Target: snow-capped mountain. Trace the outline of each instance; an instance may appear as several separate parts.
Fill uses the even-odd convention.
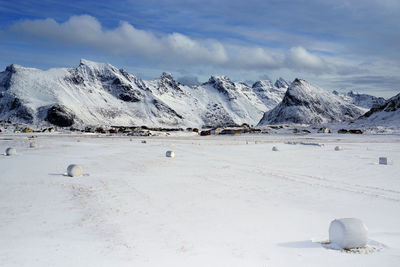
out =
[[[371,110],[364,114],[359,120],[360,123],[368,123],[378,125],[385,125],[400,126],[400,93],[395,96],[391,98],[386,101],[382,105],[371,108]]]
[[[144,125],[152,127],[200,127],[206,125],[215,126],[246,123],[251,124],[256,124],[267,110],[272,108],[280,102],[286,90],[283,78],[277,81],[279,88],[268,81],[257,82],[251,87],[243,83],[233,82],[225,76],[212,76],[207,83],[196,86],[186,86],[176,82],[170,73],[163,73],[160,78],[148,81],[143,80],[123,70],[106,63],[98,63],[86,60],[82,60],[77,68],[57,68],[46,70],[42,70],[14,65],[7,67],[5,71],[0,73],[0,120],[8,120],[36,124],[51,123],[59,126],[100,125]]]
[[[290,83],[291,82],[288,82],[281,77],[275,82],[274,86],[277,88],[282,88],[287,89],[289,87]]]
[[[366,94],[362,94],[351,91],[345,94],[342,94],[336,91],[333,91],[334,94],[342,98],[346,101],[355,105],[361,108],[369,110],[370,109],[381,105],[385,103],[386,100],[382,97],[378,97]]]
[[[271,81],[267,80],[263,80],[255,82],[252,86],[253,90],[260,99],[266,106],[268,111],[269,110],[273,108],[279,104],[282,100],[285,94],[288,87],[287,85],[286,87],[287,82],[281,78],[280,79],[276,81],[275,85],[273,85]]]
[[[300,79],[295,79],[291,85],[289,86],[281,103],[271,110],[265,113],[258,125],[288,123],[311,124],[319,124],[331,122],[337,122],[353,120],[357,118],[363,114],[363,111],[359,108],[352,104],[347,102],[340,97],[308,82]]]

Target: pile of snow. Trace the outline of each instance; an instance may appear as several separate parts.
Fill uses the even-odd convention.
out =
[[[303,124],[319,124],[333,122],[338,122],[354,120],[363,114],[363,111],[359,108],[345,101],[341,98],[319,87],[300,79],[296,79],[289,87],[281,103],[273,109],[265,113],[259,124],[260,125],[292,123]]]
[[[368,241],[368,230],[364,223],[360,219],[354,218],[344,218],[342,219],[336,219],[331,222],[329,229],[329,239],[331,243],[336,245],[341,249],[351,249],[365,247]]]

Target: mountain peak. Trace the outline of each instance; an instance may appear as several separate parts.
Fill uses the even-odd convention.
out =
[[[274,84],[273,86],[272,81],[268,80],[258,80],[260,81],[256,81],[252,86],[252,88],[270,88],[274,87]]]
[[[290,84],[284,79],[281,77],[278,78],[280,79],[277,79],[274,85],[276,86],[274,87],[281,88],[288,88]]]
[[[330,122],[336,122],[347,121],[355,119],[362,115],[362,111],[352,104],[345,101],[341,98],[329,92],[302,79],[296,78],[289,87],[281,103],[270,111],[265,113],[259,124],[299,123],[302,124],[318,124]]]
[[[80,59],[80,65],[93,66],[105,65],[107,63],[101,63],[93,61],[92,61],[85,59],[81,58],[83,59]]]
[[[88,69],[95,70],[111,70],[117,73],[118,69],[108,63],[103,63],[92,61],[85,59],[80,59],[80,63],[78,69],[80,66],[80,68],[84,67]]]
[[[171,73],[167,72],[163,72],[160,78],[163,79],[174,80],[174,79]]]
[[[8,66],[7,66],[5,70],[11,72],[11,73],[15,73],[18,69],[28,69],[20,65],[16,64],[12,64]]]
[[[229,78],[229,77],[222,75],[212,75],[209,79],[208,83],[215,83],[228,82],[232,83],[230,79]]]
[[[299,78],[295,78],[293,82],[293,83],[297,84],[301,84],[307,81],[304,80]]]

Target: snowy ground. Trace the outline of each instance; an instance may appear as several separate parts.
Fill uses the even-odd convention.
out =
[[[311,137],[278,136],[240,137],[194,137],[148,138],[145,145],[139,139],[102,137],[40,136],[36,138],[37,148],[29,148],[28,135],[0,135],[0,152],[10,146],[17,147],[18,155],[12,157],[0,156],[0,266],[269,266],[400,266],[400,136],[315,135]],[[369,227],[370,239],[368,248],[356,254],[331,249],[319,242],[327,240],[329,224],[334,218],[358,217]],[[82,164],[85,176],[77,179],[63,176],[70,163]],[[325,146],[284,144],[288,141],[320,143]],[[387,166],[377,164],[379,156],[387,156],[390,162]],[[174,159],[165,157],[165,150],[173,150],[177,154]],[[273,145],[279,146],[280,152],[270,151]],[[344,151],[333,151],[338,144],[343,147]]]

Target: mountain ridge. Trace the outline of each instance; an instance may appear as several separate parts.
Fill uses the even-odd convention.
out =
[[[327,91],[304,80],[296,78],[288,88],[281,103],[271,110],[265,113],[258,125],[290,123],[301,124],[318,124],[347,121],[356,119],[363,114],[362,110],[352,104],[348,103],[339,97]]]

